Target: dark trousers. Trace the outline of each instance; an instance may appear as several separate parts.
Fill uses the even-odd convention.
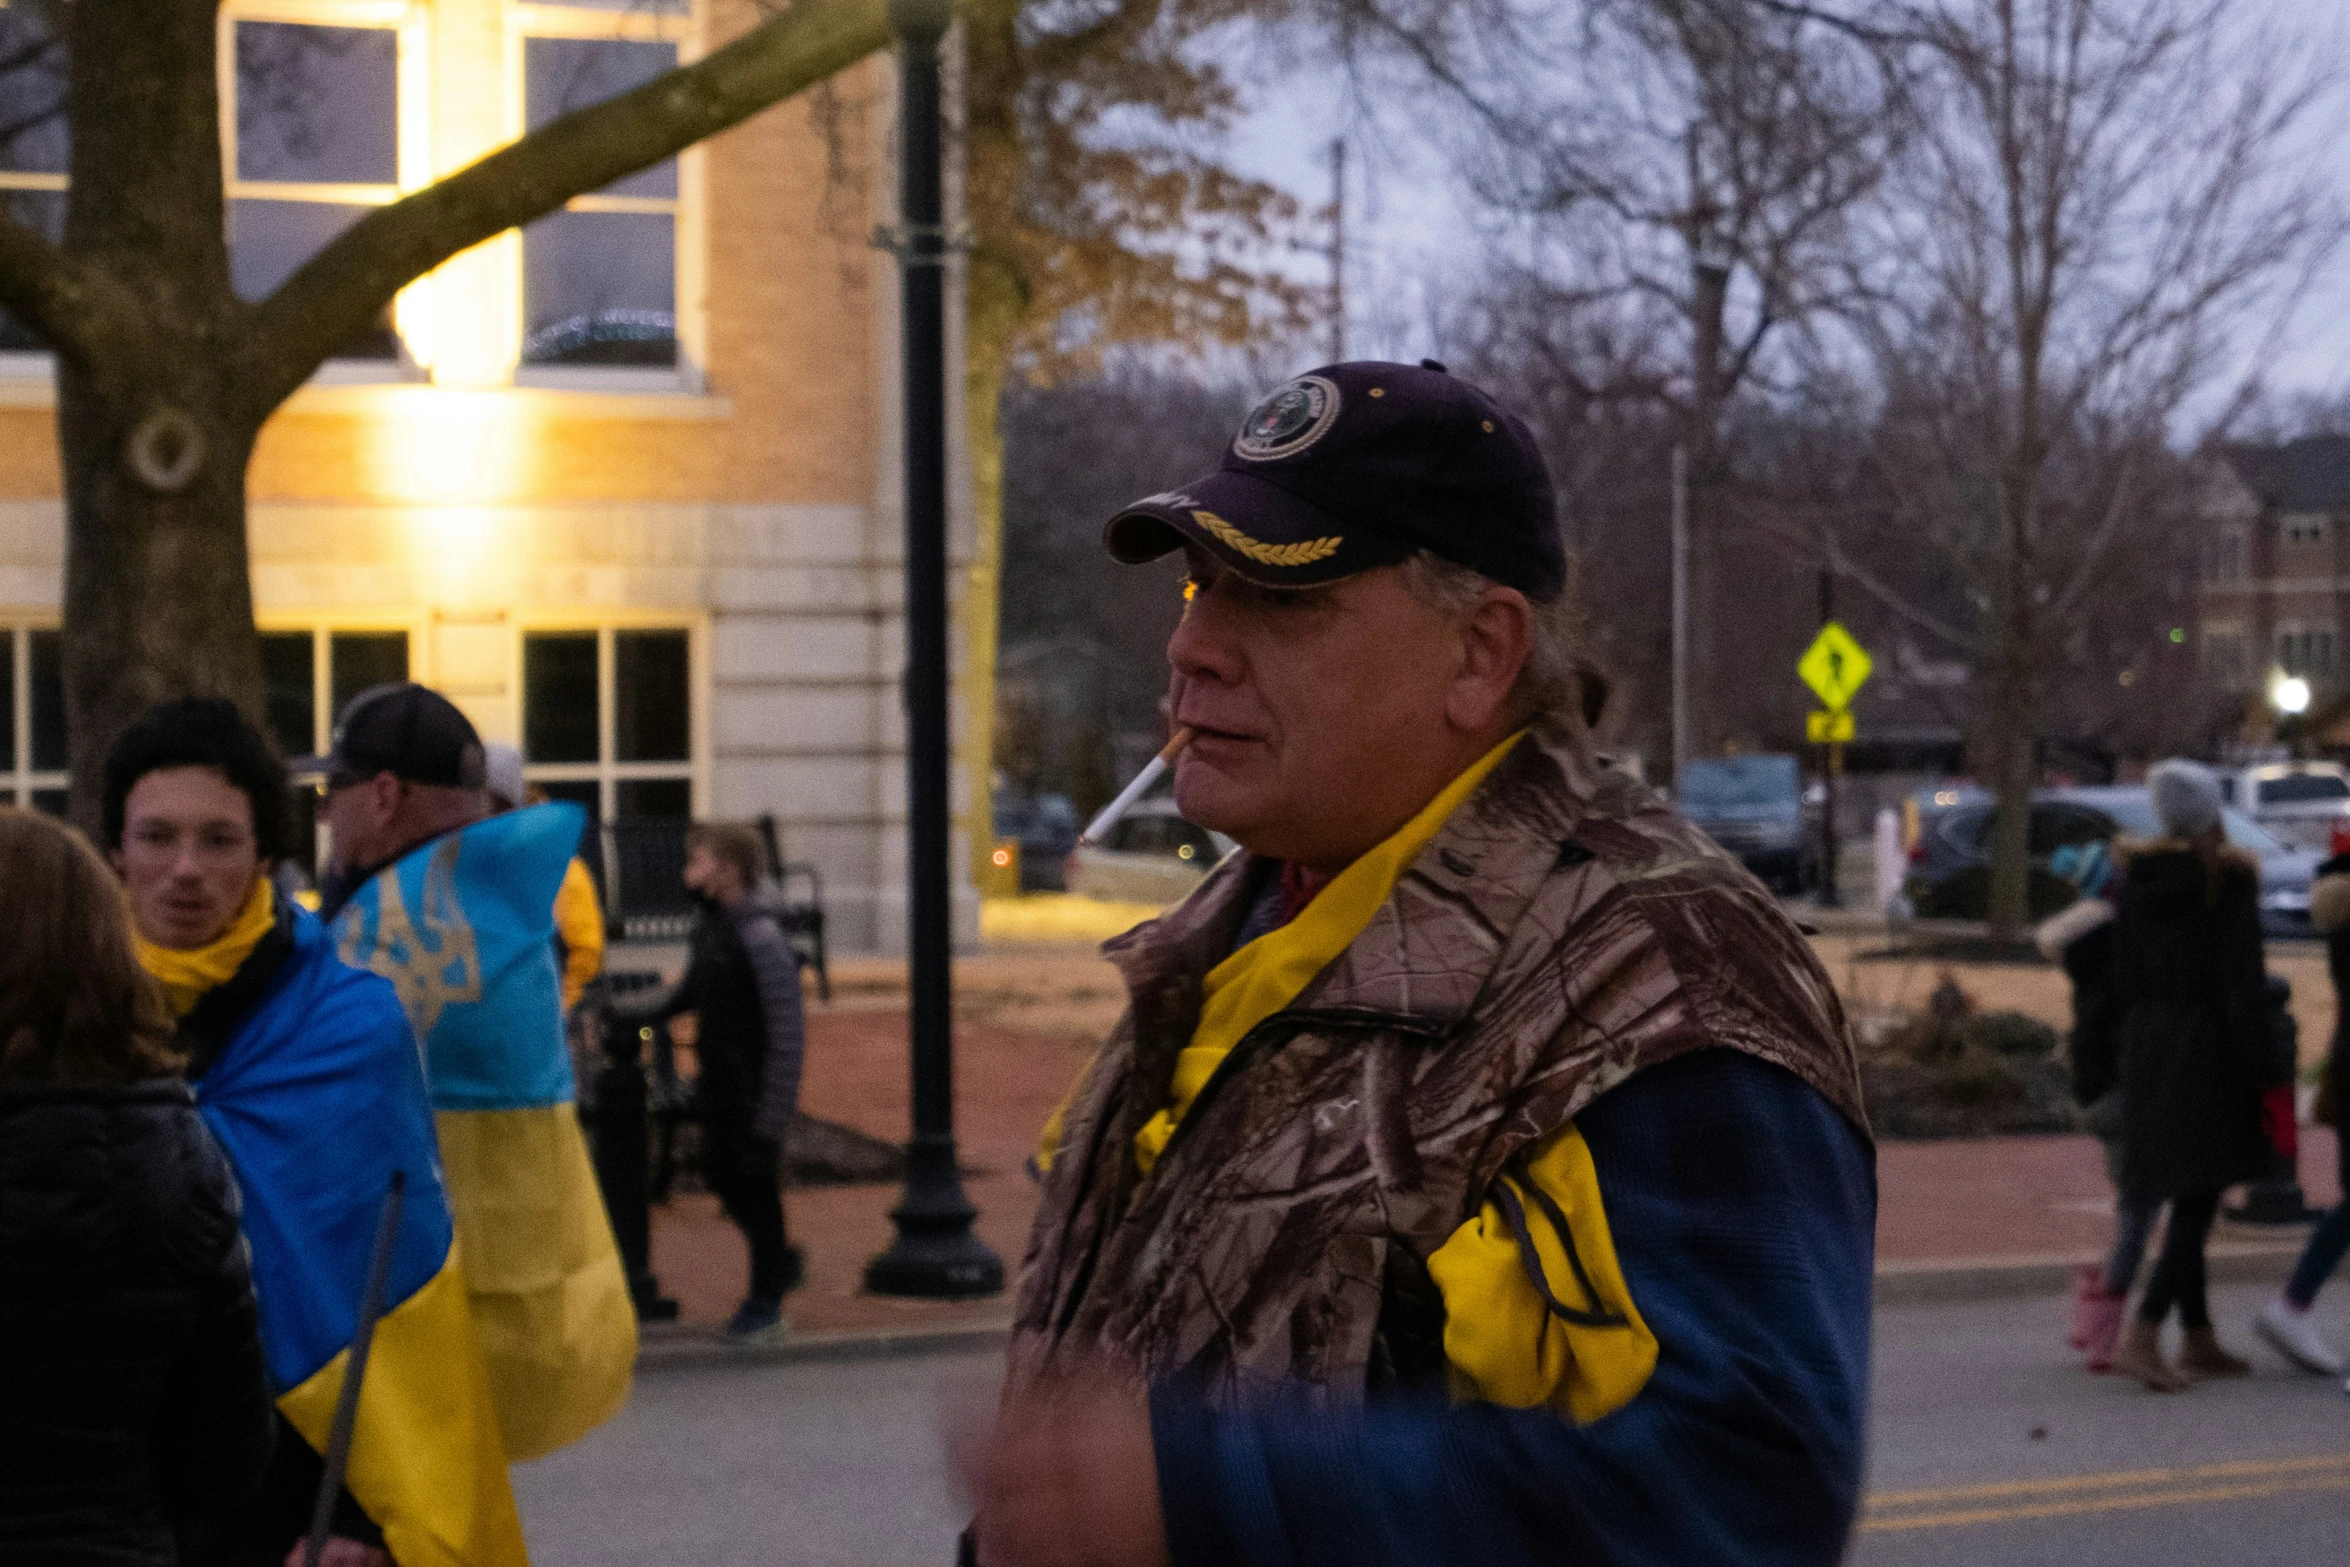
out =
[[[795,1259],[789,1246],[780,1189],[780,1153],[777,1143],[755,1136],[746,1123],[714,1118],[704,1124],[701,1161],[706,1182],[720,1200],[725,1213],[744,1235],[750,1254],[749,1299],[772,1308],[796,1281]]]
[[[2339,1203],[2322,1218],[2313,1231],[2285,1292],[2289,1300],[2305,1309],[2313,1302],[2319,1291],[2350,1249],[2350,1198]]]
[[[2184,1195],[2173,1200],[2163,1246],[2139,1308],[2141,1320],[2159,1325],[2175,1305],[2183,1327],[2193,1331],[2210,1328],[2206,1283],[2205,1245],[2222,1197],[2217,1190]]]

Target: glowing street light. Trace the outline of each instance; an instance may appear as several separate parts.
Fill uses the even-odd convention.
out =
[[[2297,676],[2288,676],[2278,680],[2272,688],[2271,701],[2279,713],[2288,716],[2298,716],[2307,710],[2311,701],[2311,689],[2307,680]]]

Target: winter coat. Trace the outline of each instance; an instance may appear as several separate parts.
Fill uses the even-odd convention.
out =
[[[668,1015],[692,1009],[697,1015],[698,1104],[705,1119],[768,1141],[780,1140],[798,1103],[804,1053],[804,1021],[797,962],[770,908],[748,897],[732,909],[705,907],[696,925],[687,974],[663,1011]]]
[[[124,1089],[0,1087],[0,1405],[0,1561],[59,1567],[175,1563],[174,1525],[237,1504],[258,1483],[270,1456],[273,1422],[236,1184],[184,1085],[157,1081]]]
[[[2119,1074],[2118,1043],[2113,1016],[2112,970],[2116,911],[2112,903],[2101,897],[2084,897],[2042,923],[2034,932],[2035,944],[2045,958],[2060,965],[2070,980],[2074,1021],[2069,1050],[2074,1098],[2083,1108],[2089,1108],[2114,1088]]]
[[[2123,1095],[2123,1192],[2134,1199],[2168,1199],[2220,1189],[2262,1175],[2268,1162],[2258,1099],[2274,1070],[2257,903],[2258,864],[2237,850],[2223,850],[2214,866],[2191,844],[2168,841],[2128,847],[2118,904],[2111,988]]]

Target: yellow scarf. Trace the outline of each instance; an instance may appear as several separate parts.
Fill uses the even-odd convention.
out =
[[[187,1016],[204,994],[231,979],[273,924],[275,913],[272,885],[267,876],[260,876],[240,913],[218,939],[194,949],[171,949],[150,942],[133,927],[133,940],[140,963],[162,988],[170,1015],[176,1020]]]
[[[1168,1104],[1135,1135],[1137,1167],[1147,1176],[1190,1106],[1222,1060],[1252,1028],[1292,1001],[1365,930],[1400,878],[1448,820],[1523,735],[1514,733],[1459,775],[1402,828],[1341,871],[1291,922],[1251,941],[1218,964],[1205,976],[1203,1010],[1191,1041],[1178,1055]]]

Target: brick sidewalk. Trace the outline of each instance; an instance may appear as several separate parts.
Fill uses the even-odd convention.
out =
[[[958,1133],[981,1234],[1015,1271],[1034,1206],[1033,1187],[1021,1168],[1043,1120],[1080,1070],[1117,1007],[1115,975],[1091,955],[1056,951],[967,964],[958,976]],[[1886,1143],[1880,1150],[1879,1268],[2016,1264],[2098,1256],[2110,1237],[2112,1197],[2095,1142],[2087,1137],[2025,1137],[1930,1143]],[[797,1333],[879,1333],[967,1328],[1001,1323],[1009,1309],[1004,1298],[959,1304],[904,1302],[859,1293],[864,1262],[889,1242],[895,1186],[792,1191],[786,1205],[794,1238],[809,1253],[809,1282],[787,1305]],[[907,1023],[895,970],[887,964],[841,965],[832,1005],[811,1005],[804,1105],[811,1113],[900,1141],[907,1128]],[[654,1268],[690,1325],[722,1322],[741,1297],[745,1267],[742,1243],[708,1196],[691,1193],[654,1212]],[[2301,1163],[2307,1197],[2321,1206],[2337,1200],[2332,1132],[2305,1128]],[[2215,1247],[2297,1244],[2301,1231],[2223,1226]]]

